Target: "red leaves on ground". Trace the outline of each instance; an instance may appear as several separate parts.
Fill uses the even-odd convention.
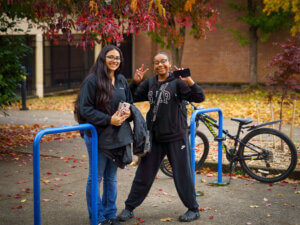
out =
[[[26,124],[22,125],[10,124],[0,124],[0,153],[5,153],[10,155],[10,156],[14,158],[18,156],[17,154],[9,152],[12,150],[18,147],[27,145],[33,143],[36,133],[41,130],[50,127],[38,124],[30,125]],[[73,131],[75,132],[69,132],[54,134],[47,135],[43,137],[41,141],[43,142],[47,141],[48,142],[52,140],[66,140],[66,139],[79,137],[80,135],[78,131]]]
[[[138,221],[142,223],[145,222],[143,219],[139,218],[137,218]]]
[[[20,209],[24,207],[21,205],[20,206],[16,206],[10,208],[12,209]]]

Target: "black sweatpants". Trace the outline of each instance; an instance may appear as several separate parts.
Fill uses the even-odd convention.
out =
[[[160,164],[163,158],[167,155],[172,167],[173,171],[173,176],[175,185],[179,196],[184,205],[189,209],[194,211],[198,211],[199,206],[196,200],[195,188],[194,185],[190,154],[188,137],[177,141],[167,142],[157,142],[156,143],[154,139],[152,143],[152,151],[142,158],[139,165],[137,170],[135,176],[128,198],[125,202],[126,208],[132,211],[141,204],[146,197],[154,181],[156,175],[159,169]]]

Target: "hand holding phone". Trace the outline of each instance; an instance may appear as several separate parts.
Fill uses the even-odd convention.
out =
[[[118,109],[119,111],[118,115],[119,117],[124,115],[124,111],[128,111],[130,108],[130,104],[126,102],[120,102],[119,105]]]
[[[187,68],[182,70],[177,70],[173,71],[173,74],[175,78],[179,78],[179,76],[183,77],[187,77],[191,76],[190,71],[190,70],[191,69]]]

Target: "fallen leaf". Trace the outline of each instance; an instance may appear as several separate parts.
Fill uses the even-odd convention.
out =
[[[209,219],[214,219],[214,216],[210,216]]]
[[[51,200],[49,199],[42,199],[43,202],[49,202]]]
[[[268,214],[265,216],[269,217],[272,215]]]
[[[29,181],[25,180],[21,180],[23,181],[18,181],[17,184],[27,183]]]
[[[259,208],[259,206],[257,205],[250,205],[250,208]]]
[[[167,218],[163,218],[159,220],[163,222],[172,221],[172,218],[168,217]]]
[[[23,203],[26,202],[26,199],[24,199],[19,202]]]
[[[11,207],[11,209],[21,209],[22,207],[22,205],[18,206]]]
[[[277,196],[281,197],[285,195],[283,193],[279,193],[278,192]]]
[[[144,222],[144,220],[140,218],[137,218],[138,221],[142,223]]]

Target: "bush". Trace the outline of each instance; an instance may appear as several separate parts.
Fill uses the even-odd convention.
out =
[[[0,39],[0,110],[5,109],[5,107],[10,105],[18,100],[19,96],[15,92],[16,88],[20,87],[22,81],[27,74],[25,67],[21,64],[25,56],[32,53],[32,49],[24,43],[24,38],[20,36],[1,36]]]

